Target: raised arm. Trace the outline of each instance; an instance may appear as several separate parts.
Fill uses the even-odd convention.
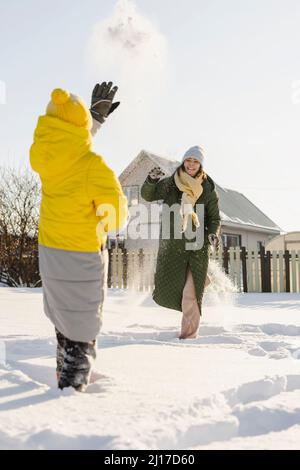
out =
[[[92,116],[93,120],[93,124],[91,132],[94,137],[98,131],[107,118],[120,104],[120,102],[112,102],[118,89],[116,86],[112,87],[112,82],[103,82],[100,84],[96,84],[92,92],[90,112]]]
[[[161,181],[160,178],[166,174],[158,167],[154,167],[149,173],[146,179],[141,188],[141,195],[146,201],[150,202],[162,199],[164,199],[166,195],[166,188],[169,178],[163,178]]]

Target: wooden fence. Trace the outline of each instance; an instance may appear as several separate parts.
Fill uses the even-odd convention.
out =
[[[238,247],[221,250],[217,253],[211,253],[210,258],[218,262],[237,287],[240,292],[273,292],[275,293],[284,292],[300,293],[300,251],[265,251],[263,247],[262,250],[247,251],[244,247]],[[128,251],[124,249],[116,248],[109,250],[110,259],[108,277],[108,288],[129,289],[141,291],[152,291],[154,286],[154,277],[156,262],[157,252],[144,250]]]

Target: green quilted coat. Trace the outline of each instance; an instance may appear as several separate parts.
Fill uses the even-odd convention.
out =
[[[160,229],[160,237],[154,283],[155,287],[152,295],[155,302],[164,307],[180,311],[182,310],[181,304],[183,291],[185,283],[187,267],[189,263],[194,281],[198,305],[201,313],[202,300],[207,273],[209,256],[209,249],[208,234],[219,234],[220,228],[220,219],[218,197],[213,180],[208,175],[203,184],[203,192],[196,204],[204,204],[204,246],[200,249],[190,250],[186,250],[186,238],[177,239],[171,236],[170,239],[162,239],[162,229]],[[175,184],[174,175],[163,179],[157,182],[155,182],[148,176],[141,189],[141,195],[145,200],[150,202],[160,200],[169,206],[181,202],[182,193]],[[171,228],[170,232],[172,235],[172,223],[177,219],[171,217]],[[199,221],[203,224],[203,219]]]

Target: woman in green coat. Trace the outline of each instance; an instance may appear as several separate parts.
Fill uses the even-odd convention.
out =
[[[196,146],[190,148],[183,156],[182,163],[171,177],[160,179],[164,174],[159,167],[153,168],[148,175],[141,189],[141,195],[148,202],[163,200],[162,222],[160,229],[160,239],[154,283],[155,287],[152,295],[155,302],[161,306],[182,312],[181,333],[179,339],[192,339],[197,337],[201,313],[203,296],[207,275],[210,244],[217,249],[219,245],[220,221],[219,204],[214,182],[203,170],[203,152],[200,147]],[[192,228],[194,234],[202,232],[202,243],[197,243],[198,239],[195,234],[193,240],[187,233],[188,226]],[[169,234],[165,237],[165,231],[162,227],[167,220]],[[172,214],[171,208],[178,208],[179,218]],[[178,230],[182,234],[178,238]],[[190,243],[196,239],[196,243]],[[202,211],[198,207],[202,207]]]

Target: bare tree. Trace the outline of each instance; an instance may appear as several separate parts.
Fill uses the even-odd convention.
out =
[[[27,170],[18,170],[10,168],[0,168],[0,280],[11,286],[34,286],[39,285],[40,281],[38,269],[38,241],[37,243],[40,192],[39,183],[34,174]]]

